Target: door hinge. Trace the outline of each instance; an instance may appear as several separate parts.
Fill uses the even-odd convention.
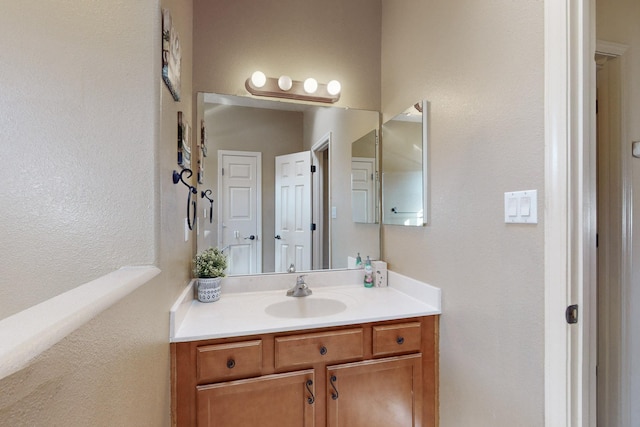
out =
[[[221,168],[221,173],[223,177],[224,175],[224,168]]]
[[[315,223],[311,223],[310,229],[312,230],[310,231],[316,231],[316,225]]]
[[[578,321],[578,306],[579,305],[575,304],[567,307],[565,314],[565,317],[568,324],[576,324]]]
[[[311,173],[315,173],[316,171],[316,165],[311,165]]]
[[[600,234],[596,233],[596,248],[599,248],[599,235]]]

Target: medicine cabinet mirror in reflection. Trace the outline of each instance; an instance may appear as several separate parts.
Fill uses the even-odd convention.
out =
[[[378,149],[378,130],[373,130],[352,143],[351,174],[351,204],[352,218],[355,223],[378,223],[378,176],[378,162],[377,157]]]
[[[208,93],[198,95],[198,119],[204,122],[209,145],[203,187],[211,189],[214,202],[213,219],[205,218],[209,209],[199,209],[198,250],[217,246],[229,255],[229,275],[283,272],[293,263],[297,271],[347,267],[347,257],[358,253],[369,254],[374,260],[380,256],[379,223],[357,224],[353,222],[350,183],[353,142],[378,129],[380,125],[379,112],[349,109]],[[311,180],[310,196],[300,182],[287,183],[281,179],[287,175]],[[310,164],[315,165],[316,173],[310,173]]]
[[[427,177],[428,101],[420,101],[407,109],[382,125],[382,181],[383,223],[391,225],[422,226],[427,223]]]

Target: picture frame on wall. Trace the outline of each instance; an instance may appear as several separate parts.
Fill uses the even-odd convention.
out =
[[[198,161],[198,183],[203,185],[204,177],[204,158],[207,157],[207,141],[206,130],[204,120],[202,120],[200,130],[200,151]]]
[[[182,112],[178,112],[177,137],[178,135],[177,153],[178,165],[184,168],[191,168],[191,158],[192,154],[191,145],[191,132],[190,125],[186,121]]]
[[[179,37],[173,25],[171,15],[169,9],[162,9],[162,77],[174,100],[179,102],[181,87],[181,51]]]

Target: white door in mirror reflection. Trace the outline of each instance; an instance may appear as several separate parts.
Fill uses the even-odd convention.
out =
[[[221,230],[219,232],[220,240],[218,244],[220,248],[225,248],[228,255],[228,275],[245,274],[253,274],[262,272],[262,241],[260,237],[261,219],[261,153],[257,152],[224,151],[220,149],[219,154],[220,181],[219,202]]]
[[[292,263],[297,271],[311,270],[312,253],[311,210],[311,153],[308,151],[275,157],[275,272],[285,272]]]
[[[351,185],[352,217],[353,222],[360,223],[371,223],[375,222],[374,213],[375,213],[374,202],[374,171],[375,159],[371,158],[353,157],[352,160]]]

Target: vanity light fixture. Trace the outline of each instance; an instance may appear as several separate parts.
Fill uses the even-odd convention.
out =
[[[329,94],[334,96],[339,94],[341,90],[341,85],[339,81],[335,80],[331,80],[327,85],[327,90]]]
[[[327,84],[318,83],[315,79],[311,78],[301,81],[292,80],[290,76],[284,75],[277,78],[266,77],[261,71],[256,71],[246,80],[245,85],[246,89],[253,95],[311,101],[316,102],[335,103],[340,99],[341,85],[337,80],[332,80]]]
[[[252,85],[258,88],[262,88],[265,84],[267,79],[264,73],[260,71],[256,71],[252,74],[251,79]]]
[[[289,76],[283,75],[278,80],[278,86],[281,90],[285,91],[289,91],[292,87],[293,86],[293,82],[291,78]]]
[[[305,92],[309,94],[312,94],[316,92],[318,88],[318,84],[316,80],[313,78],[307,78],[304,82],[303,87]]]

